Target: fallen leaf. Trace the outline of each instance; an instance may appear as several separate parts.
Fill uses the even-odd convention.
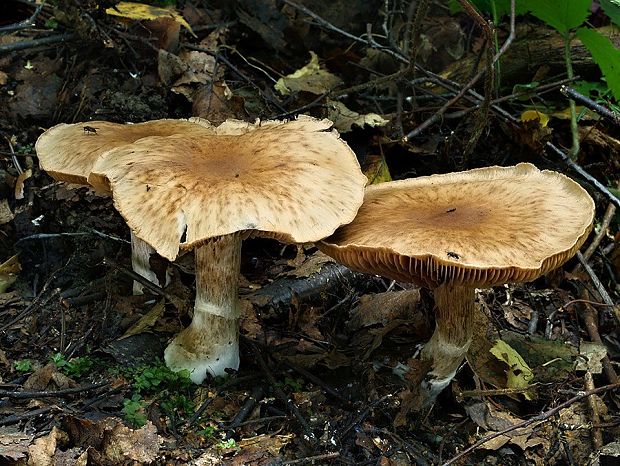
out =
[[[144,315],[122,335],[119,339],[120,340],[136,334],[143,333],[151,329],[163,314],[165,311],[165,299],[163,299],[153,306],[153,307],[148,313]]]
[[[0,293],[4,293],[10,285],[12,285],[16,280],[18,275],[21,270],[21,265],[19,262],[18,257],[19,256],[15,255],[10,258],[0,265]]]
[[[146,425],[136,430],[128,428],[119,422],[106,433],[102,447],[102,451],[106,458],[114,464],[123,464],[130,460],[145,464],[151,463],[156,459],[163,440],[157,433],[157,429],[151,421],[148,421]]]
[[[494,345],[489,351],[500,360],[506,363],[509,367],[506,372],[507,378],[507,388],[525,388],[529,386],[529,382],[533,379],[533,372],[520,355],[512,347],[502,340],[497,340]],[[525,392],[525,398],[529,400],[533,398],[531,393]]]
[[[24,198],[24,184],[26,180],[32,176],[32,169],[28,169],[19,174],[16,180],[15,189],[15,199],[20,200]]]
[[[351,131],[353,125],[363,128],[366,125],[373,127],[382,126],[386,125],[390,121],[375,113],[360,114],[346,107],[342,102],[334,101],[328,101],[327,105],[328,113],[327,117],[334,122],[334,126],[338,131],[342,133]]]
[[[14,215],[9,206],[8,201],[7,199],[3,199],[1,200],[0,201],[0,225],[4,225],[4,224],[8,223],[14,219]]]
[[[291,276],[301,278],[309,277],[315,273],[319,273],[324,264],[334,262],[332,258],[320,252],[317,252],[312,255],[308,257],[300,266],[290,271],[286,272],[285,276]]]
[[[384,156],[382,155],[367,155],[364,157],[363,168],[363,173],[369,180],[368,184],[375,184],[392,181],[392,178]]]
[[[546,127],[550,119],[548,115],[544,113],[540,112],[536,110],[527,110],[522,113],[520,118],[522,122],[531,121],[536,121],[542,127]]]
[[[288,95],[295,92],[303,91],[318,95],[326,93],[342,83],[342,80],[325,69],[319,64],[318,57],[313,51],[310,51],[311,57],[310,62],[303,67],[291,74],[279,79],[273,87],[283,95]]]
[[[0,464],[4,458],[4,460],[10,460],[16,462],[20,460],[25,459],[29,450],[29,446],[34,436],[20,431],[14,428],[8,427],[0,427]]]
[[[48,435],[36,439],[32,445],[28,449],[29,454],[28,465],[31,466],[51,466],[55,464],[54,457],[59,444],[63,444],[67,442],[68,438],[67,434],[54,426]]]
[[[196,37],[191,27],[183,17],[175,10],[171,8],[165,8],[139,3],[121,1],[113,7],[106,9],[106,14],[123,18],[141,21],[142,20],[156,20],[160,18],[171,18],[187,29],[195,37]]]
[[[602,371],[602,360],[607,354],[607,350],[604,345],[592,342],[582,341],[579,346],[579,356],[577,359],[575,370],[580,371],[588,371],[594,374],[600,374]]]

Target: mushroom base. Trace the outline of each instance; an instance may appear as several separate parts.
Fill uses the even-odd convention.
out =
[[[135,235],[132,230],[131,235],[132,259],[132,270],[154,284],[160,284],[159,280],[150,265],[150,255],[156,252],[150,245]],[[142,295],[144,292],[142,284],[134,280],[133,287],[133,295]],[[166,271],[166,286],[170,280],[170,275]]]
[[[435,316],[436,326],[434,334],[422,350],[421,357],[423,365],[430,368],[420,385],[420,394],[419,407],[423,408],[431,406],[441,391],[448,386],[455,375],[458,368],[465,358],[471,342],[473,331],[473,317],[475,310],[475,289],[463,286],[444,284],[434,290],[436,310]]]
[[[169,345],[164,352],[164,358],[167,366],[173,371],[188,370],[192,381],[197,384],[202,383],[208,375],[213,376],[227,375],[226,369],[239,369],[239,340],[238,319],[229,319],[216,315],[206,314],[199,319],[200,323],[196,324],[196,319],[185,329],[180,332]]]
[[[227,369],[237,370],[239,366],[239,317],[238,284],[240,265],[242,236],[238,233],[210,240],[195,250],[196,262],[196,298],[193,319],[189,327],[180,332],[166,349],[164,355],[167,366],[174,371],[185,369],[189,370],[191,379],[194,383],[201,383],[208,376],[227,376]]]

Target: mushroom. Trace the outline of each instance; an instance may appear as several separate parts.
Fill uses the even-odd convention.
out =
[[[237,294],[242,239],[253,235],[273,238],[286,242],[306,243],[316,241],[333,233],[338,226],[352,221],[362,202],[366,180],[352,151],[335,130],[329,131],[332,122],[302,116],[292,121],[268,121],[252,124],[230,119],[216,127],[204,127],[190,134],[146,138],[103,154],[97,161],[88,181],[97,186],[97,178],[106,179],[111,188],[115,205],[134,233],[147,242],[163,257],[174,260],[180,250],[195,249],[196,265],[196,296],[192,323],[174,338],[165,351],[165,361],[172,370],[188,369],[194,383],[201,383],[207,375],[220,376],[239,366],[238,321],[240,314]]]
[[[179,133],[183,134],[194,131],[197,126],[204,124],[202,119],[193,118],[189,120],[164,119],[135,124],[121,124],[103,121],[92,121],[85,123],[66,124],[62,123],[48,129],[38,139],[35,146],[41,168],[57,180],[72,183],[85,185],[89,184],[87,178],[97,158],[103,153],[109,150],[148,136],[165,136]],[[149,259],[154,250],[132,232],[131,238],[132,252],[132,267],[135,272],[156,284],[157,279],[149,264]],[[96,190],[103,195],[110,195],[109,187],[104,180],[97,180]],[[142,284],[134,282],[133,287],[134,294],[142,294]]]
[[[590,231],[595,211],[594,202],[583,188],[566,176],[552,171],[541,171],[531,164],[519,164],[513,167],[488,167],[457,173],[428,176],[374,185],[367,188],[363,204],[353,222],[338,229],[335,234],[317,244],[320,250],[355,270],[384,276],[395,280],[414,283],[432,290],[434,295],[436,328],[430,340],[421,351],[422,380],[416,408],[428,407],[450,382],[467,353],[472,337],[475,307],[475,288],[508,283],[531,281],[566,262],[580,248]]]

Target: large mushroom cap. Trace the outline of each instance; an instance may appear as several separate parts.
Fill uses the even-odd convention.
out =
[[[38,139],[35,146],[41,168],[57,180],[80,184],[87,184],[87,178],[98,156],[111,149],[137,140],[149,136],[165,136],[174,134],[191,132],[197,125],[206,125],[204,120],[197,119],[185,120],[164,119],[135,124],[121,124],[104,121],[92,121],[85,123],[66,124],[62,123],[52,127],[45,131]],[[105,191],[107,187],[100,182],[95,184],[96,188]]]
[[[594,202],[583,188],[566,176],[552,171],[541,171],[531,164],[520,164],[513,167],[490,167],[455,173],[429,176],[370,186],[366,191],[364,202],[355,220],[318,245],[321,250],[354,269],[369,273],[379,274],[396,280],[421,284],[432,288],[446,282],[476,286],[490,286],[501,283],[530,281],[564,263],[579,249],[590,231],[594,215]]]
[[[106,176],[111,186],[115,205],[133,231],[166,258],[175,259],[180,247],[189,248],[199,245],[211,238],[247,230],[286,241],[303,242],[315,241],[329,235],[339,226],[352,220],[362,202],[366,180],[360,169],[355,155],[335,131],[327,131],[333,123],[308,117],[302,117],[290,122],[272,121],[254,124],[228,120],[216,128],[201,128],[191,134],[144,138],[134,143],[105,153],[98,160],[90,177]]]

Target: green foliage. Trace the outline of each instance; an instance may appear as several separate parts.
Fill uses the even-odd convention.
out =
[[[232,439],[222,440],[215,446],[219,449],[228,449],[237,448],[237,445],[235,439],[230,438]]]
[[[166,399],[163,399],[160,405],[163,412],[169,415],[173,414],[173,413],[180,416],[192,414],[195,410],[196,406],[193,400],[182,394],[180,395],[173,395]]]
[[[207,426],[202,429],[198,431],[197,430],[197,434],[202,436],[207,439],[213,439],[217,430],[215,427],[211,426]]]
[[[144,402],[138,394],[134,394],[131,399],[125,399],[123,403],[124,403],[122,410],[125,420],[134,427],[141,427],[145,425],[147,421],[147,418],[145,410],[146,406],[146,402]]]
[[[46,29],[50,29],[53,30],[57,29],[59,24],[55,17],[52,16],[45,21],[44,26]]]
[[[530,13],[543,21],[550,26],[557,30],[562,34],[567,34],[570,30],[578,27],[586,20],[590,13],[590,6],[593,0],[524,0],[522,3],[526,6]]]
[[[185,370],[177,372],[173,372],[162,363],[151,366],[142,366],[134,370],[131,375],[134,380],[133,386],[136,391],[144,393],[149,393],[160,392],[164,390],[177,391],[189,389],[192,386],[189,371]]]
[[[17,372],[31,372],[33,369],[33,365],[32,361],[28,359],[24,359],[24,360],[15,361],[14,363],[14,367]]]
[[[82,357],[78,357],[67,360],[63,354],[59,353],[54,353],[51,358],[52,360],[61,372],[70,377],[79,378],[88,373],[95,363],[92,358],[88,356]]]
[[[620,26],[620,0],[599,0],[599,2],[607,16],[612,20],[612,22],[618,26]]]
[[[577,36],[588,49],[601,70],[609,88],[617,99],[620,100],[620,50],[616,48],[610,40],[596,31],[588,28],[580,28],[577,32]]]

